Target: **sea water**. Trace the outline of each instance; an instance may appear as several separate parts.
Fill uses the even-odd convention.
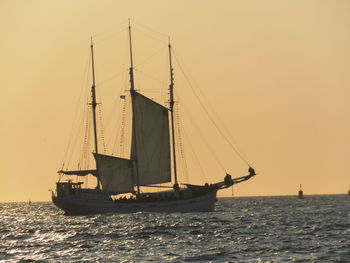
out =
[[[214,212],[206,213],[167,214],[163,213],[108,214],[85,216],[66,216],[50,202],[31,203],[0,203],[0,262],[350,262],[350,195],[321,195],[319,196],[307,196],[300,200],[296,196],[272,197],[219,198]]]

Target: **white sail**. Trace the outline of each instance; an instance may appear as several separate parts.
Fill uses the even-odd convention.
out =
[[[136,153],[132,152],[132,158],[136,159],[139,183],[140,185],[157,184],[171,181],[170,162],[170,145],[169,130],[168,109],[146,97],[136,92],[132,93],[133,99],[133,143],[133,151],[136,148]]]
[[[130,160],[117,157],[99,154],[94,153],[95,158],[97,167],[98,177],[102,185],[102,189],[106,192],[115,194],[120,193],[132,192],[133,190],[132,165],[132,161]]]

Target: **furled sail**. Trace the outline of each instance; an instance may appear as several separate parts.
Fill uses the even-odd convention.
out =
[[[117,157],[99,154],[94,153],[94,155],[96,162],[98,174],[98,177],[102,185],[102,189],[106,192],[113,194],[131,192],[133,191],[132,166],[132,161],[130,160]]]
[[[168,109],[137,92],[133,92],[132,96],[133,108],[133,126],[134,124],[132,140],[132,158],[137,160],[137,166],[139,185],[157,184],[171,181],[170,162],[170,145],[169,132]],[[136,153],[133,152],[136,147]]]
[[[85,176],[86,176],[90,174],[93,174],[91,175],[96,176],[97,172],[96,170],[69,170],[63,171],[65,170],[61,170],[57,172],[60,174],[70,175]]]

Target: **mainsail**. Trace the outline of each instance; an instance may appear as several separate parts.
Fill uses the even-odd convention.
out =
[[[99,154],[94,153],[94,155],[96,162],[98,174],[98,177],[102,185],[103,191],[113,194],[122,193],[132,192],[133,190],[132,165],[132,161],[130,160],[117,157]]]
[[[133,146],[131,155],[133,160],[136,160],[137,164],[138,181],[139,185],[159,184],[160,183],[171,182],[170,159],[170,145],[169,130],[168,109],[137,92],[132,92],[133,114],[133,138],[132,142]]]

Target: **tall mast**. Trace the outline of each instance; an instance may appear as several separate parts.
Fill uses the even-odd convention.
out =
[[[93,117],[93,121],[94,137],[95,153],[98,153],[98,144],[97,133],[96,114],[96,105],[97,107],[96,98],[95,79],[94,57],[93,45],[92,38],[91,39],[91,47],[92,65],[92,69],[93,83],[91,89],[91,96],[92,100],[91,102]],[[96,188],[99,189],[100,189],[100,182],[98,176],[97,177],[97,184]],[[97,167],[97,162],[96,165]]]
[[[134,178],[137,188],[137,193],[140,194],[140,190],[139,177],[137,165],[137,151],[136,132],[135,127],[134,122],[135,124],[135,118],[133,113],[132,116],[132,139],[133,143],[132,144],[132,148],[133,156],[130,157],[133,159],[133,166]],[[130,79],[130,90],[132,98],[132,105],[134,105],[134,101],[135,97],[134,96],[135,92],[134,81],[134,72],[133,61],[132,44],[131,33],[130,18],[129,20],[129,24],[128,28],[129,32],[129,42],[130,62],[130,67],[129,71]],[[132,111],[134,111],[133,106],[132,107]]]
[[[170,75],[170,86],[169,84],[170,101],[169,99],[170,106],[172,133],[172,141],[173,159],[174,179],[174,188],[177,189],[178,189],[177,171],[176,158],[175,142],[174,125],[174,97],[173,93],[174,85],[174,75],[173,71],[172,62],[171,50],[170,37],[168,46],[169,50],[169,55]]]

